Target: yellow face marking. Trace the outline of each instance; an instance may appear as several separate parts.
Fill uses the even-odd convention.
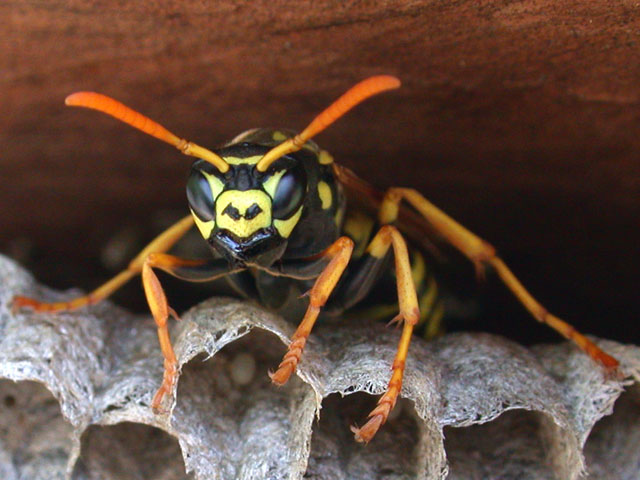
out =
[[[263,186],[264,190],[268,193],[271,198],[274,198],[276,189],[279,182],[281,178],[284,174],[286,170],[281,170],[269,178],[264,182],[263,181]]]
[[[224,187],[224,183],[217,177],[213,175],[203,171],[201,172],[207,180],[210,186],[212,194],[212,198],[214,202],[218,196],[222,191]]]
[[[318,190],[318,194],[320,198],[323,210],[328,210],[331,206],[333,201],[332,196],[331,189],[327,183],[323,181],[319,181],[317,186]]]
[[[247,158],[231,157],[223,157],[224,160],[228,163],[234,165],[245,164],[249,164],[251,165],[259,163],[257,162],[263,157],[259,155],[255,155],[257,156],[245,157]]]
[[[219,228],[228,230],[240,238],[247,238],[260,229],[269,227],[272,221],[271,212],[271,199],[267,194],[260,190],[249,190],[245,191],[229,190],[220,194],[216,201],[216,221]],[[259,209],[259,214],[254,212]],[[229,213],[232,211],[236,212],[235,214]],[[239,218],[232,218],[236,216]]]
[[[284,133],[279,131],[275,131],[272,135],[273,140],[278,141],[283,141],[287,139],[288,138]]]
[[[201,234],[205,240],[209,238],[214,227],[216,223],[212,220],[208,221],[204,221],[200,220],[196,214],[190,209],[192,215],[194,219],[196,225]]]
[[[321,150],[318,157],[318,160],[320,164],[326,165],[330,164],[334,162],[334,160],[331,154],[330,154],[325,150]]]
[[[302,212],[303,206],[300,206],[296,213],[291,217],[289,219],[283,220],[278,219],[274,220],[274,225],[275,227],[283,238],[288,238],[294,228],[297,224],[300,218]]]

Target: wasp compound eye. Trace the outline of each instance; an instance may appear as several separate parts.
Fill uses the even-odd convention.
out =
[[[192,170],[189,176],[186,187],[187,196],[189,204],[192,210],[198,217],[201,221],[211,221],[214,217],[214,201],[211,187],[207,178],[200,172],[196,170]]]
[[[273,202],[272,213],[274,218],[281,219],[286,219],[293,215],[298,209],[304,200],[307,182],[305,172],[303,166],[298,166],[284,173],[277,185],[273,198]]]

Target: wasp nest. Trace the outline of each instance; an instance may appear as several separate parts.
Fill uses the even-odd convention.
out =
[[[12,261],[0,257],[0,432],[0,479],[220,479],[342,479],[545,478],[574,479],[588,472],[596,478],[632,479],[640,477],[640,387],[640,348],[602,340],[597,342],[620,360],[626,380],[605,377],[604,372],[570,344],[537,347],[529,350],[500,337],[481,334],[452,334],[428,343],[417,339],[412,343],[401,399],[392,417],[368,446],[355,443],[348,426],[362,421],[387,383],[399,332],[378,325],[346,323],[336,328],[318,326],[308,344],[297,376],[281,389],[271,385],[266,372],[278,364],[294,326],[252,304],[217,298],[193,308],[173,325],[172,334],[182,369],[171,411],[155,416],[148,406],[162,376],[162,360],[152,319],[131,314],[107,302],[81,311],[56,315],[12,314],[8,302],[17,292],[51,300],[71,297],[78,292],[56,293],[42,288]]]

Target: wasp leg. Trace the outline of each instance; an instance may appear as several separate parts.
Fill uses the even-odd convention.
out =
[[[278,385],[284,385],[295,370],[299,362],[307,339],[322,307],[326,302],[348,264],[354,247],[353,241],[347,237],[340,237],[320,255],[331,259],[320,275],[319,275],[309,293],[310,299],[309,305],[301,322],[292,337],[291,342],[285,355],[276,372],[269,374],[273,382]]]
[[[202,260],[189,260],[162,253],[150,253],[144,261],[142,267],[142,281],[147,301],[157,326],[159,342],[164,359],[164,371],[162,383],[153,398],[151,406],[155,412],[159,410],[165,395],[171,392],[176,382],[178,363],[170,339],[168,327],[168,318],[169,314],[175,315],[174,311],[169,307],[165,293],[153,269],[160,269],[178,278],[191,281],[208,281],[232,273],[228,268],[228,263],[224,259]]]
[[[494,247],[465,228],[431,203],[418,192],[412,189],[398,188],[392,188],[387,191],[380,209],[379,216],[380,223],[391,223],[397,218],[400,202],[404,199],[423,216],[449,242],[471,260],[474,264],[478,273],[482,275],[486,264],[491,265],[502,281],[512,292],[525,307],[538,321],[546,324],[574,343],[595,361],[599,363],[608,369],[614,369],[620,364],[617,360],[603,351],[569,324],[546,310],[525,288],[500,257],[497,256]]]
[[[395,263],[399,313],[391,322],[403,322],[403,328],[392,368],[392,374],[386,391],[378,401],[377,405],[370,413],[364,426],[360,428],[353,426],[351,428],[357,441],[367,443],[371,440],[381,426],[387,419],[396,402],[402,386],[403,377],[408,350],[414,327],[419,321],[420,315],[416,291],[413,281],[410,262],[406,244],[401,234],[394,226],[384,225],[373,239],[367,249],[367,253],[373,257],[380,258],[385,256],[390,247],[393,247]]]
[[[32,298],[20,296],[14,297],[12,303],[14,309],[26,307],[38,312],[71,311],[89,305],[93,305],[107,298],[128,281],[142,271],[144,261],[150,253],[167,251],[193,226],[193,217],[189,215],[176,223],[159,235],[140,252],[130,263],[127,268],[111,279],[87,295],[65,302],[44,303]]]

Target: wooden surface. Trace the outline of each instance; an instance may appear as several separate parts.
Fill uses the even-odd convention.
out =
[[[153,211],[185,207],[184,182],[190,161],[168,147],[96,113],[64,108],[63,97],[76,90],[95,90],[114,96],[188,138],[211,148],[248,128],[262,126],[304,127],[311,117],[357,80],[376,73],[396,74],[404,81],[402,89],[364,104],[317,139],[342,162],[380,186],[403,185],[415,187],[462,222],[495,244],[521,277],[549,307],[595,333],[625,340],[637,329],[640,233],[638,226],[640,174],[640,8],[637,2],[575,1],[340,2],[260,1],[11,1],[0,2],[0,143],[3,149],[0,158],[0,250],[18,255],[29,251],[25,261],[42,276],[55,282],[51,264],[74,272],[90,270],[105,241],[124,224],[145,224]],[[66,277],[60,284],[87,286]]]

